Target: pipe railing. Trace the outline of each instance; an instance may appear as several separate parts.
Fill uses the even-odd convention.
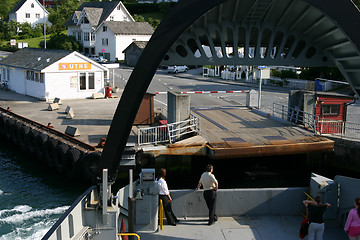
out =
[[[145,128],[138,128],[138,144],[139,146],[148,144],[152,144],[156,145],[162,143],[173,143],[179,140],[183,139],[184,136],[190,134],[199,134],[200,130],[200,119],[196,116],[190,113],[190,119],[182,121],[153,127]]]

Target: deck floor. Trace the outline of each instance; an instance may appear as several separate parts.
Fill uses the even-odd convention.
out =
[[[200,118],[201,133],[200,134],[214,151],[214,155],[218,154],[221,158],[222,154],[240,157],[245,153],[244,157],[262,155],[270,155],[273,153],[296,154],[314,151],[329,151],[333,150],[333,141],[320,136],[314,136],[314,133],[300,127],[294,126],[289,123],[281,122],[275,120],[271,118],[257,113],[246,107],[214,107],[210,108],[192,108],[191,111]]]
[[[218,222],[210,226],[207,225],[207,220],[202,218],[180,219],[180,222],[175,226],[164,225],[164,228],[155,233],[138,233],[142,239],[151,240],[236,240],[298,240],[300,224],[303,219],[301,216],[261,216],[259,217],[220,217]],[[334,222],[327,222],[325,225],[324,239],[329,240],[338,240],[347,239],[347,237],[341,226],[340,226]]]

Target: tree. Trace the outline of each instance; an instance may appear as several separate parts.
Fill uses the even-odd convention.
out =
[[[52,33],[57,33],[63,31],[61,30],[65,30],[65,25],[66,21],[70,18],[75,11],[80,5],[82,1],[74,0],[69,0],[67,1],[62,1],[60,5],[55,5],[53,9],[49,9],[49,21],[54,24],[53,25],[50,31],[54,32]]]
[[[75,37],[71,36],[68,36],[62,33],[54,35],[53,35],[50,40],[47,41],[47,48],[52,49],[62,49],[66,50],[77,51],[81,52],[83,49],[83,48],[82,44],[77,41],[76,41]],[[40,48],[44,48],[44,42],[43,40],[40,44]]]

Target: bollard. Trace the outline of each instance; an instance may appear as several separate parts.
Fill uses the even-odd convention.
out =
[[[73,137],[80,136],[80,133],[78,129],[74,127],[68,126],[67,127],[65,131],[65,134],[67,134]]]
[[[58,110],[59,109],[59,105],[56,103],[50,103],[48,107],[48,110],[51,111]]]
[[[73,119],[74,115],[72,108],[70,108],[67,112],[66,120],[67,119]]]

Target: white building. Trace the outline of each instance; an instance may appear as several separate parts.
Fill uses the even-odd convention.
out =
[[[89,55],[97,55],[102,56],[110,61],[119,60],[124,60],[124,55],[122,52],[132,41],[145,41],[149,40],[153,32],[153,28],[148,23],[140,22],[135,22],[134,20],[121,1],[103,1],[101,2],[85,2],[77,9],[69,20],[65,24],[68,28],[68,35],[73,36],[84,45],[84,54]]]
[[[9,14],[9,18],[10,22],[12,20],[19,23],[25,23],[25,22],[29,23],[33,27],[38,24],[42,24],[46,22],[48,26],[49,25],[53,25],[48,21],[48,17],[49,13],[38,0],[20,0],[16,5],[10,12]]]
[[[100,64],[95,62],[83,55],[75,51],[59,50],[39,49],[25,48],[18,51],[4,59],[0,60],[1,78],[1,83],[6,82],[9,89],[18,93],[34,97],[43,100],[58,98],[63,99],[89,98],[95,93],[99,92],[104,93],[104,81],[108,75],[108,69]]]

